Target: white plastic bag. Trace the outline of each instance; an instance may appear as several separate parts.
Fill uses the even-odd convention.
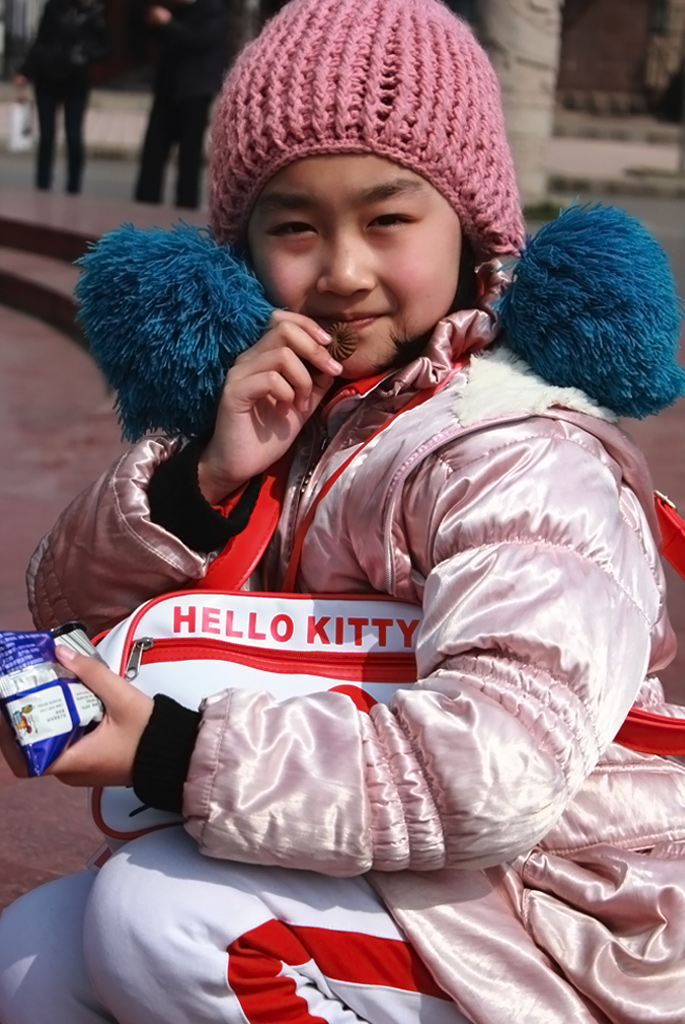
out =
[[[33,142],[33,112],[31,99],[17,99],[11,104],[10,111],[8,146],[10,152],[23,152],[31,149]]]

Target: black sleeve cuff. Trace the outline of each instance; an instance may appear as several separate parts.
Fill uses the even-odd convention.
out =
[[[201,716],[200,712],[187,709],[166,695],[159,694],[154,697],[154,709],[139,743],[133,764],[133,790],[144,805],[166,811],[181,813],[184,786]]]
[[[174,535],[192,550],[202,553],[209,553],[223,548],[228,541],[245,529],[259,494],[262,480],[260,475],[251,480],[234,508],[225,516],[205,500],[198,483],[198,463],[207,438],[195,438],[180,451],[157,467],[148,485],[148,497],[151,520]]]

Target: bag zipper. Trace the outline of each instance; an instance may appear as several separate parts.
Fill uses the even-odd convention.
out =
[[[411,652],[322,653],[274,651],[256,647],[206,639],[194,643],[186,639],[141,637],[133,642],[126,663],[125,677],[130,680],[135,679],[143,665],[175,661],[200,660],[216,660],[235,661],[252,668],[285,674],[306,669],[309,673],[327,678],[372,682],[404,683],[415,682],[417,677],[415,657]]]
[[[145,651],[151,649],[154,643],[154,639],[150,637],[142,637],[133,642],[126,664],[124,674],[124,678],[130,681],[135,680],[139,673],[142,658]]]

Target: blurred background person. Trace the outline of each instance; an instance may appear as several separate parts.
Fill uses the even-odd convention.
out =
[[[85,148],[83,136],[84,119],[89,96],[89,71],[92,65],[104,57],[108,49],[107,30],[104,9],[100,0],[47,0],[35,37],[14,80],[16,86],[21,90],[31,81],[34,87],[38,124],[38,141],[36,167],[36,188],[43,190],[51,189],[54,161],[57,110],[63,105],[67,156],[67,192],[80,193],[85,162]]]
[[[168,0],[170,6],[150,5],[145,14],[146,23],[159,35],[159,52],[154,85],[154,95],[142,151],[135,196],[138,202],[157,203],[162,201],[165,171],[172,147],[178,144],[178,164],[175,197],[175,206],[196,209],[199,205],[204,141],[210,106],[220,87],[228,59],[226,8],[224,0]]]

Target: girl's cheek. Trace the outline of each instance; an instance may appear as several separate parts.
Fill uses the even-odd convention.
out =
[[[284,262],[279,260],[264,267],[262,273],[257,275],[266,292],[267,297],[274,305],[286,307],[294,312],[300,312],[306,293],[306,277],[297,266],[295,261]]]

